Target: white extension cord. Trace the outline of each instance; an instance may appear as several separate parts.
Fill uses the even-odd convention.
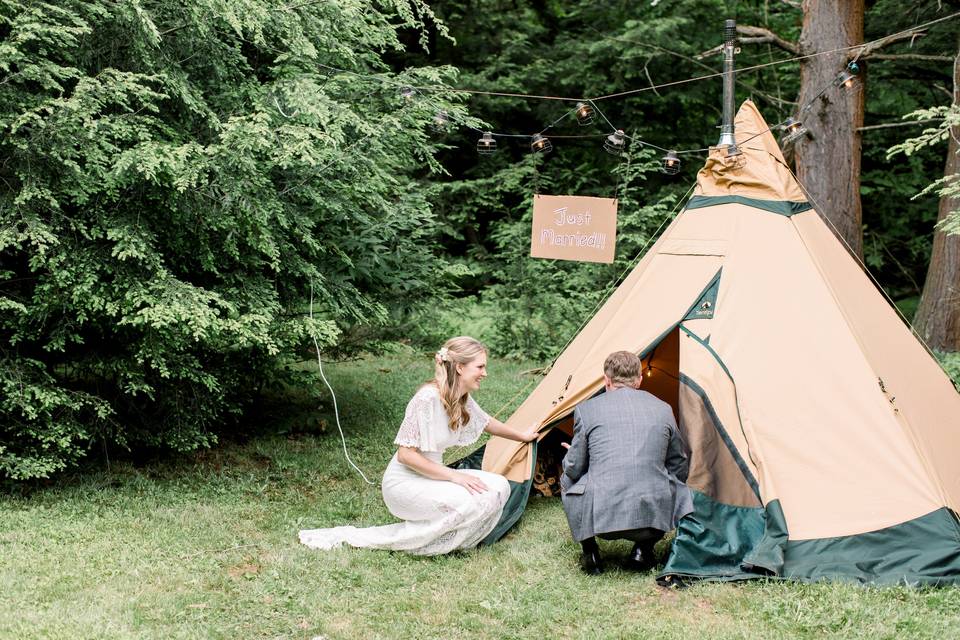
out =
[[[349,454],[346,445],[344,433],[340,422],[338,408],[335,394],[332,387],[326,378],[323,371],[321,358],[318,340],[311,326],[311,336],[314,342],[316,351],[319,371],[322,379],[326,385],[332,397],[335,414],[335,420],[341,439],[344,455],[349,464],[353,467],[368,484],[373,485],[377,484],[368,479],[361,469],[354,463]],[[313,284],[311,280],[311,288],[309,316],[312,324],[313,318]]]

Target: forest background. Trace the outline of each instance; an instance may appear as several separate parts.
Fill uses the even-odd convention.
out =
[[[331,357],[399,350],[433,351],[449,335],[474,334],[499,355],[548,364],[681,203],[704,156],[690,153],[677,177],[659,174],[661,152],[636,140],[669,149],[700,149],[716,142],[721,111],[721,78],[649,88],[718,72],[723,19],[735,18],[741,26],[740,68],[792,59],[739,74],[737,100],[752,98],[771,124],[784,121],[814,92],[810,136],[787,151],[812,191],[849,189],[863,212],[845,238],[909,320],[923,301],[945,319],[934,340],[947,371],[960,378],[957,275],[960,264],[957,229],[957,90],[958,20],[928,23],[960,11],[960,3],[941,1],[843,3],[845,16],[817,16],[815,2],[690,0],[627,2],[350,0],[335,2],[245,0],[0,2],[0,474],[8,483],[45,478],[75,466],[92,452],[109,457],[119,451],[195,451],[249,427],[251,413],[264,396],[321,393],[314,373],[296,365],[318,347]],[[618,197],[617,261],[612,265],[536,260],[527,257],[534,192]],[[801,60],[796,57],[825,50],[825,18],[859,24],[871,50]],[[569,101],[466,93],[455,89],[572,97],[644,91],[595,103],[604,113],[589,127],[578,127]],[[602,143],[614,124],[634,140],[621,158],[603,153]],[[507,132],[493,157],[475,154],[479,131]],[[862,70],[852,95],[832,81],[855,56]],[[552,154],[531,154],[527,136],[551,124]],[[447,112],[449,125],[437,127],[439,111]]]

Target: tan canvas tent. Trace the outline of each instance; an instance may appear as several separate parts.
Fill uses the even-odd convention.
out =
[[[611,351],[626,349],[642,355],[647,374],[642,387],[671,403],[689,448],[696,509],[679,527],[662,578],[690,577],[734,579],[773,575],[803,580],[848,579],[877,583],[935,584],[960,581],[960,526],[956,517],[960,497],[960,397],[951,382],[813,208],[792,176],[766,123],[750,101],[736,115],[736,138],[744,156],[739,163],[727,162],[725,150],[714,150],[699,174],[695,195],[642,260],[555,362],[548,374],[510,418],[512,426],[543,425],[543,436],[553,428],[569,431],[574,405],[602,391],[602,362]],[[518,490],[493,538],[501,536],[523,512],[538,447],[495,438],[484,448],[482,468],[505,474]]]

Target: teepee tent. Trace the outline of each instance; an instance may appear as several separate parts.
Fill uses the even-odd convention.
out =
[[[671,404],[690,452],[689,485],[694,492],[695,512],[681,522],[661,579],[691,578],[726,579],[777,576],[799,580],[842,579],[873,583],[939,584],[960,582],[960,462],[960,397],[947,377],[807,201],[756,107],[748,100],[738,112],[735,127],[741,160],[729,163],[724,149],[714,150],[700,172],[694,196],[653,247],[554,363],[548,374],[509,419],[511,426],[543,425],[542,440],[550,430],[571,431],[573,408],[602,390],[602,362],[611,351],[626,349],[641,355],[646,373],[642,387]],[[515,494],[491,540],[502,535],[522,514],[536,464],[537,446],[493,438],[483,450],[482,468],[504,474],[515,486]]]

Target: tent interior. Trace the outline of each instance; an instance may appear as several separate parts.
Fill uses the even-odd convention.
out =
[[[680,411],[679,326],[671,330],[658,342],[641,355],[643,374],[641,388],[671,405],[676,421],[680,424]],[[573,434],[573,417],[572,412],[548,425],[549,432],[538,443],[532,491],[540,496],[559,496],[559,478],[562,472],[560,464],[565,452],[560,443],[570,441]],[[596,395],[604,393],[602,388]]]
[[[687,484],[693,489],[721,503],[746,507],[760,508],[761,504],[755,484],[748,480],[749,472],[716,416],[709,398],[682,374],[680,358],[680,341],[681,331],[679,325],[670,330],[657,342],[641,353],[642,369],[641,389],[654,395],[670,405],[686,446],[690,466]],[[550,431],[538,444],[531,491],[539,496],[560,496],[559,479],[562,473],[561,464],[564,452],[560,442],[569,442],[573,433],[573,417],[571,413],[549,425]]]

